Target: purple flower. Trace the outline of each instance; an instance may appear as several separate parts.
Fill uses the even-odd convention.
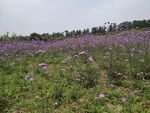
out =
[[[79,75],[77,75],[76,79],[79,83],[82,79],[83,78]]]
[[[88,60],[89,62],[93,62],[95,60],[91,57],[89,57]]]
[[[98,95],[99,96],[94,99],[99,99],[100,100],[105,98],[105,94],[103,93],[101,93]]]
[[[43,63],[42,63],[38,65],[40,66],[39,67],[43,69],[47,69],[47,64]]]
[[[102,99],[106,97],[105,96],[103,93],[100,93],[98,97],[100,98],[98,99]]]

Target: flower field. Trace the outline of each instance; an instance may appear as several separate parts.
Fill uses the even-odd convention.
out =
[[[103,36],[95,35],[87,35],[77,38],[72,38],[53,42],[49,41],[48,42],[38,41],[22,41],[0,42],[0,113],[150,113],[150,31],[132,32],[127,31],[119,34]]]

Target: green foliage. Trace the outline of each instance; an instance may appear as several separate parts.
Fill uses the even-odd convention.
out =
[[[144,65],[149,66],[148,62],[144,62],[143,66],[138,62],[141,58],[138,53],[134,52],[134,60],[131,61],[135,62],[131,65],[130,64],[130,56],[128,52],[122,48],[117,48],[114,46],[110,52],[110,56],[105,60],[102,59],[106,54],[107,49],[104,49],[104,47],[90,48],[92,47],[81,48],[88,51],[88,55],[86,57],[80,56],[76,58],[74,56],[74,52],[70,49],[65,49],[61,50],[57,49],[51,49],[51,53],[46,53],[41,60],[41,56],[30,57],[24,54],[20,53],[22,58],[19,62],[13,63],[15,58],[14,57],[0,64],[1,71],[0,72],[0,110],[3,112],[16,112],[16,110],[20,112],[52,112],[56,113],[61,112],[80,112],[93,113],[108,112],[113,113],[120,112],[145,112],[149,111],[150,100],[149,91],[150,85],[149,80],[145,74],[149,74],[148,68],[143,67]],[[139,72],[143,71],[145,75],[145,79],[140,79],[134,76],[135,73],[139,73]],[[42,61],[48,64],[47,69],[42,69],[38,67],[38,63]],[[92,55],[94,59],[94,62],[89,62],[87,59]],[[100,93],[104,93],[105,97],[101,99],[98,97]],[[80,49],[76,48],[76,52],[79,53]],[[134,66],[134,70],[131,70],[130,66]],[[122,98],[128,99],[125,101],[121,101]],[[116,54],[117,59],[111,55]],[[146,59],[150,54],[144,54],[148,56],[143,58]],[[107,68],[102,65],[109,65]],[[128,62],[125,62],[125,59],[128,59]],[[32,65],[32,68],[31,68],[27,65]],[[60,62],[64,59],[64,63]]]
[[[112,46],[111,50],[108,45],[92,48],[94,47],[75,48],[74,50],[69,48],[58,49],[54,48],[50,48],[50,52],[48,52],[43,55],[28,56],[25,52],[17,53],[12,57],[1,63],[0,64],[0,112],[6,113],[13,112],[27,112],[44,113],[42,112],[51,113],[49,112],[56,113],[85,113],[125,113],[134,112],[145,113],[150,111],[150,86],[149,79],[150,55],[146,45],[140,44],[138,45],[134,45],[116,46]],[[39,67],[39,63],[43,63],[42,62],[47,64],[46,68]],[[81,50],[89,51],[84,55],[80,54]],[[129,46],[135,49],[132,53],[128,50]],[[91,55],[94,60],[90,62],[88,59]],[[142,49],[145,50],[142,54],[138,51]],[[49,34],[43,34],[43,37],[47,37]],[[18,55],[20,55],[20,61],[17,61]],[[99,95],[104,94],[104,96],[102,99]],[[137,73],[141,73],[140,77]]]

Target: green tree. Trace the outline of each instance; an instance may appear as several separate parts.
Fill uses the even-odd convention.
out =
[[[40,34],[36,33],[31,33],[30,36],[30,40],[41,40],[42,39]]]

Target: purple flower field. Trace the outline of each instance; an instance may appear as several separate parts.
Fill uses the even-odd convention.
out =
[[[37,51],[35,50],[45,50],[45,51],[49,49],[50,48],[66,48],[87,47],[85,46],[97,47],[102,45],[109,46],[116,45],[116,46],[120,45],[121,46],[125,45],[145,43],[149,45],[150,45],[150,31],[145,31],[141,33],[134,33],[129,32],[115,35],[111,36],[100,36],[90,35],[86,35],[82,37],[74,38],[63,40],[59,40],[54,42],[50,41],[46,42],[42,41],[24,41],[18,42],[20,41],[4,42],[0,42],[0,57],[2,60],[4,56],[6,58],[16,53],[17,52],[21,51],[26,52],[29,54],[33,54]]]
[[[150,76],[150,31],[132,32],[127,31],[119,34],[111,35],[111,34],[103,36],[99,35],[85,35],[81,37],[62,40],[43,42],[45,41],[18,41],[0,42],[0,86],[1,84],[0,93],[0,111],[6,112],[19,113],[25,112],[26,113],[30,112],[45,113],[43,112],[52,113],[99,113],[103,112],[116,113],[127,113],[129,112],[138,113],[150,111],[150,82],[149,84]]]

